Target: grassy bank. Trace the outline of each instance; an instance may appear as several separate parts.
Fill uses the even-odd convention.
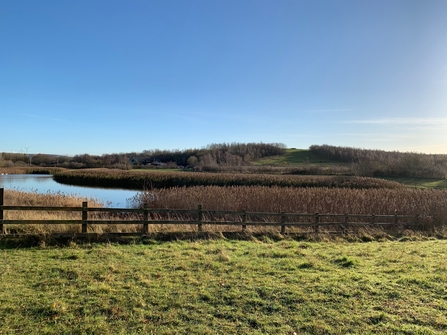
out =
[[[148,245],[91,245],[56,248],[3,249],[0,265],[0,334],[164,334],[409,334],[441,334],[447,331],[447,301],[446,290],[447,280],[446,241],[431,240],[415,242],[327,243],[300,242],[291,240],[272,241],[267,238],[263,240],[243,241],[226,240],[183,242],[167,242],[147,241]]]
[[[405,185],[418,188],[433,189],[447,189],[447,179],[440,179],[418,178],[407,178],[389,177],[385,177],[384,179],[400,183],[404,185]]]

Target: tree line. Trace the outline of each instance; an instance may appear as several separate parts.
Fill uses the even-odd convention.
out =
[[[179,150],[161,150],[157,149],[138,152],[118,153],[98,155],[82,154],[71,157],[45,154],[28,155],[26,154],[4,153],[0,154],[0,166],[25,165],[50,166],[56,166],[70,168],[91,168],[104,167],[126,169],[147,166],[156,162],[165,164],[168,166],[189,166],[198,170],[205,169],[209,166],[237,166],[248,165],[253,160],[265,157],[284,154],[286,147],[283,143],[222,143],[220,144],[210,144],[202,148]],[[131,163],[132,156],[136,164]]]

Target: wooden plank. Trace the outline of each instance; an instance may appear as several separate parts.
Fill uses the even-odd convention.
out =
[[[24,225],[29,224],[37,225],[42,224],[56,225],[75,224],[81,224],[84,222],[81,220],[3,220],[4,224]]]
[[[287,217],[314,217],[315,215],[316,214],[304,213],[285,213],[283,214]],[[255,215],[257,214],[255,213],[249,213]],[[265,213],[265,214],[269,214],[270,215],[269,213]],[[279,215],[283,215],[281,214],[276,214]],[[333,215],[337,215],[339,214],[335,214]]]
[[[196,225],[200,222],[196,220],[186,220],[182,221],[172,220],[153,220],[149,221],[139,220],[61,220],[3,220],[4,224],[10,224],[21,225],[32,224],[36,225],[43,224],[53,225],[76,224],[99,225],[140,225],[144,224],[153,225],[165,224],[170,225],[180,225],[184,224],[189,225]],[[247,221],[242,223],[246,226],[275,226],[279,227],[283,226],[290,227],[313,227],[317,226],[358,225],[372,226],[370,222],[323,222],[319,221],[318,223],[312,222],[280,222],[282,223],[274,222],[251,222]],[[201,221],[201,225],[234,225],[241,226],[241,221]],[[373,225],[390,226],[395,224],[392,222],[377,222]],[[412,225],[416,226],[421,224],[414,222],[402,222],[403,225]]]
[[[82,207],[59,207],[39,206],[2,206],[3,210],[10,210],[31,211],[83,211]]]

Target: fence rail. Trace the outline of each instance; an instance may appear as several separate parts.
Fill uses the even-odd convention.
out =
[[[330,227],[341,232],[348,232],[350,227],[386,227],[390,228],[407,227],[417,227],[427,230],[435,230],[435,217],[428,215],[397,215],[351,214],[289,213],[283,212],[277,213],[216,210],[204,210],[200,204],[196,210],[148,208],[139,209],[121,208],[104,208],[88,207],[88,202],[83,202],[81,207],[22,206],[4,206],[4,190],[0,188],[0,235],[11,235],[6,228],[9,225],[43,224],[48,225],[59,225],[63,224],[80,225],[81,234],[88,234],[90,225],[138,225],[142,226],[133,234],[140,235],[149,235],[149,225],[190,225],[197,226],[197,232],[204,232],[204,225],[213,226],[240,226],[242,231],[246,230],[248,226],[262,227],[267,226],[277,227],[283,235],[287,228],[305,228],[317,233]],[[56,220],[4,219],[6,211],[80,212],[80,219]],[[95,218],[89,218],[89,213],[97,213]]]

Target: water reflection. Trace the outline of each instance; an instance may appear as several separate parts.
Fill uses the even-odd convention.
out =
[[[35,192],[40,194],[49,193],[64,193],[64,194],[96,199],[104,204],[104,206],[118,208],[116,207],[124,208],[130,206],[128,199],[133,197],[139,192],[130,190],[101,188],[95,187],[75,186],[57,183],[51,175],[17,174],[9,174],[7,175],[0,175],[0,188],[17,190],[27,192]]]

